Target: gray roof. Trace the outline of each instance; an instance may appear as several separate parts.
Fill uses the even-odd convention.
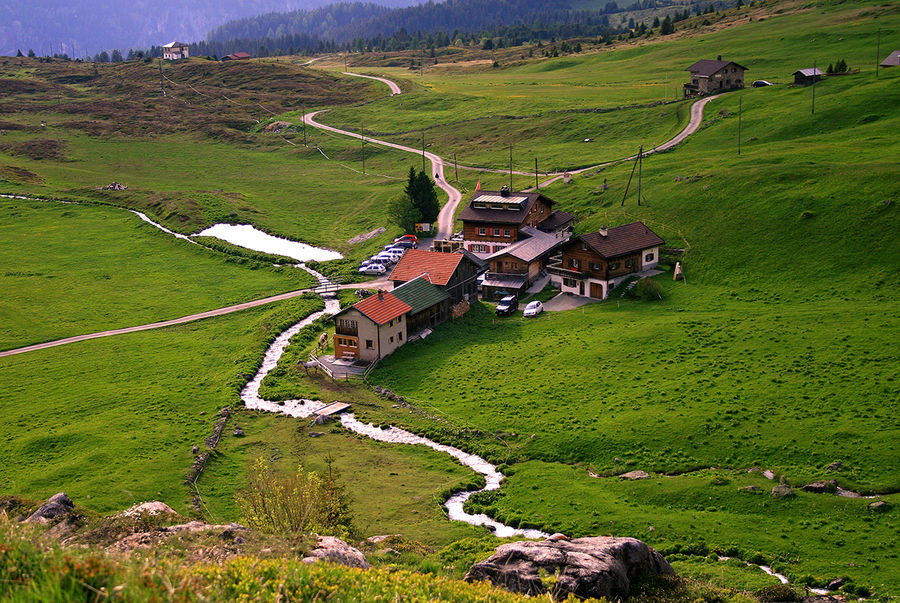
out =
[[[391,293],[400,300],[411,306],[410,314],[416,314],[448,299],[449,295],[442,289],[430,283],[424,276],[420,276],[401,285],[393,289]]]
[[[489,277],[483,281],[482,286],[502,288],[513,289],[520,289],[525,286],[527,281],[525,277],[519,277],[507,275],[501,275],[488,273]]]
[[[900,50],[895,50],[883,61],[880,64],[880,66],[887,67],[896,66],[900,66]]]
[[[574,219],[574,215],[570,213],[560,210],[556,210],[551,213],[549,217],[539,223],[538,228],[546,230],[556,230],[571,223]]]
[[[520,232],[528,236],[528,238],[518,241],[488,256],[485,260],[489,260],[506,255],[509,255],[525,262],[529,263],[547,253],[559,245],[567,241],[568,237],[561,237],[556,234],[548,233],[526,226],[521,228]]]
[[[796,71],[791,75],[797,75],[798,73],[804,76],[808,77],[825,75],[824,72],[817,68],[807,68]]]
[[[473,196],[466,208],[459,214],[459,219],[463,221],[518,225],[523,223],[529,211],[538,198],[542,198],[545,203],[552,206],[555,202],[536,192],[510,192],[508,197],[502,197],[500,191],[478,191]],[[474,208],[474,202],[479,202],[491,203],[494,199],[502,199],[507,200],[520,199],[521,209],[507,209]],[[503,201],[504,206],[509,201]]]
[[[724,67],[732,64],[744,70],[748,69],[731,61],[703,59],[698,61],[690,67],[686,69],[696,75],[702,77],[710,77]]]

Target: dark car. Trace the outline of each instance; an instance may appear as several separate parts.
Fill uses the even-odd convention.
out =
[[[772,83],[765,80],[756,80],[752,82],[751,86],[754,87],[763,87],[770,86],[774,85]]]
[[[404,240],[402,241],[396,242],[391,246],[395,248],[399,248],[408,249],[417,248],[417,242],[410,240]]]
[[[496,314],[499,316],[507,316],[512,314],[518,309],[518,300],[516,296],[508,296],[501,299],[500,303],[496,306]]]

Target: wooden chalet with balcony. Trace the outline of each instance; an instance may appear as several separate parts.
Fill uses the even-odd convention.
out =
[[[404,284],[390,292],[380,291],[335,315],[334,359],[375,362],[388,355],[412,338],[417,337],[423,330],[432,328],[449,318],[450,297],[446,292],[433,285],[425,277],[419,277]]]
[[[394,268],[389,277],[396,288],[423,275],[430,283],[447,293],[453,305],[463,300],[476,299],[478,285],[476,280],[484,264],[476,257],[463,251],[450,253],[414,249],[410,249],[403,256]]]
[[[634,274],[654,269],[658,266],[660,246],[664,244],[664,240],[640,221],[586,234],[566,242],[561,249],[561,260],[547,267],[552,279],[565,292],[597,299],[605,299],[611,289]]]
[[[520,234],[528,236],[512,244],[489,256],[484,260],[489,264],[489,269],[482,284],[482,299],[499,299],[507,295],[516,295],[520,298],[526,291],[541,275],[549,262],[549,258],[557,249],[568,241],[570,234],[565,231],[547,233],[527,226],[520,229]]]
[[[744,88],[744,72],[748,69],[731,61],[724,61],[720,54],[716,60],[706,59],[698,61],[687,69],[690,73],[690,82],[684,84],[683,89],[684,97],[696,96],[714,93],[731,89]]]
[[[519,232],[522,227],[541,228],[553,230],[562,230],[570,225],[573,218],[570,214],[553,210],[554,201],[537,192],[512,192],[505,186],[498,191],[477,191],[459,217],[463,224],[463,245],[466,250],[483,259],[526,237]]]

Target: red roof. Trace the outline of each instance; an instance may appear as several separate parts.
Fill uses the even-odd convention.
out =
[[[401,316],[413,308],[392,294],[393,293],[379,291],[379,292],[355,304],[353,307],[375,322],[377,324],[381,325]]]
[[[403,256],[393,270],[389,278],[394,281],[406,282],[414,279],[424,274],[432,284],[440,286],[447,285],[464,255],[457,253],[446,253],[414,249],[410,249]]]

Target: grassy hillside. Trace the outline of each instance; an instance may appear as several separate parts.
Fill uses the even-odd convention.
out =
[[[872,73],[877,29],[882,28],[883,50],[891,45],[884,41],[900,34],[900,15],[894,5],[877,2],[844,3],[840,2],[803,3],[769,1],[714,15],[704,15],[679,23],[679,31],[671,36],[654,36],[608,47],[602,45],[580,55],[528,60],[519,59],[520,49],[500,50],[502,68],[492,68],[490,59],[465,63],[441,63],[427,68],[421,76],[393,66],[367,70],[392,77],[411,78],[413,89],[411,97],[384,99],[357,110],[348,108],[332,111],[322,119],[333,126],[364,120],[366,127],[377,132],[398,132],[428,126],[426,136],[436,152],[447,158],[456,153],[462,164],[505,168],[508,164],[508,145],[513,144],[517,169],[532,170],[535,157],[541,170],[596,164],[633,154],[641,143],[649,148],[665,140],[687,120],[681,105],[596,114],[588,113],[557,114],[559,110],[608,109],[681,98],[681,86],[687,79],[686,68],[698,59],[720,56],[748,67],[747,80],[762,79],[782,83],[792,82],[791,72],[817,63],[821,69],[843,57],[850,66]],[[483,118],[476,123],[457,125],[456,119]],[[512,120],[492,116],[509,115],[525,118]]]
[[[0,248],[0,262],[7,268],[0,276],[0,350],[63,337],[163,320],[315,285],[315,280],[306,272],[212,252],[166,234],[131,214],[116,208],[48,202],[0,199],[0,237],[7,243]]]
[[[0,140],[0,192],[106,203],[139,209],[175,231],[192,234],[216,222],[251,223],[265,231],[346,252],[352,251],[347,240],[386,224],[383,202],[398,190],[408,169],[395,155],[369,146],[366,150],[366,175],[362,175],[362,150],[359,144],[309,129],[305,148],[302,128],[270,133],[264,130],[281,113],[368,100],[384,94],[379,84],[357,78],[339,77],[278,61],[220,64],[200,59],[162,66],[165,96],[161,95],[158,65],[140,62],[100,65],[0,58],[0,80],[5,91],[0,128],[7,133]],[[114,180],[129,187],[124,191],[100,190]],[[342,219],[333,221],[336,209]]]

